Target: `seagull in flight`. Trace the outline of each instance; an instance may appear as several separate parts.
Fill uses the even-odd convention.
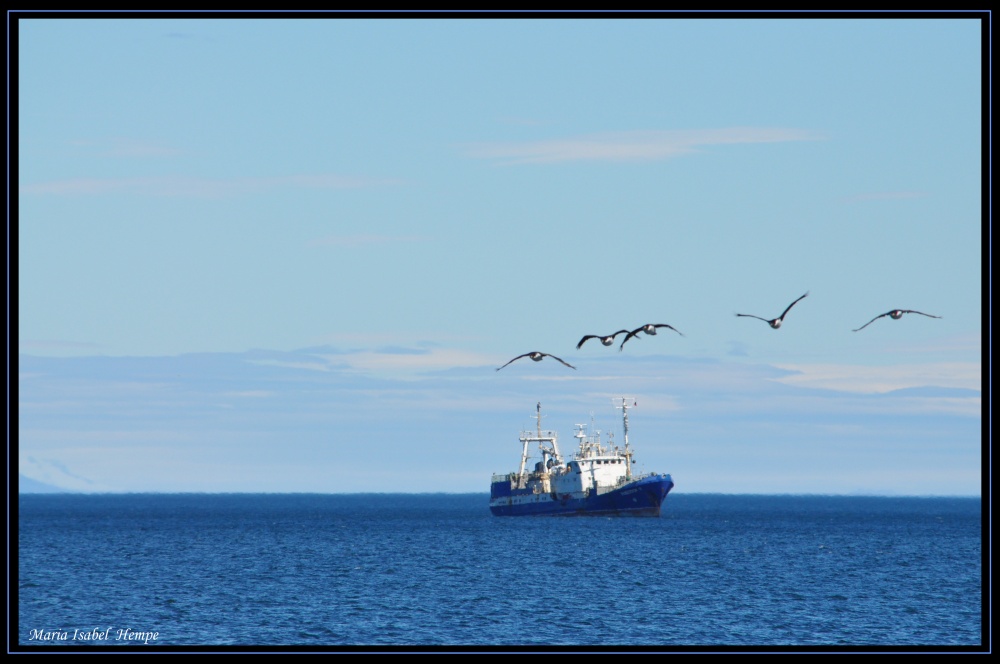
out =
[[[667,324],[646,324],[634,330],[630,331],[624,339],[619,349],[621,351],[625,343],[631,338],[635,336],[640,332],[653,336],[657,334],[657,328],[665,327],[675,331],[682,336],[685,336],[675,328]]]
[[[907,310],[895,309],[877,316],[861,327],[852,331],[859,331],[873,322],[878,319],[889,315],[892,319],[897,320],[907,313],[914,313],[933,318],[942,318],[941,316],[937,316],[913,310]]]
[[[573,369],[577,369],[563,360],[553,355],[536,351],[523,354],[516,357],[507,362],[506,364],[496,369],[498,371],[515,361],[524,357],[528,357],[536,362],[540,361],[545,357],[551,357],[568,367]]]
[[[768,323],[772,329],[776,329],[780,328],[786,315],[794,305],[807,296],[809,295],[809,291],[791,303],[779,317],[770,320],[754,315],[736,313],[735,316],[749,317],[756,318]]]
[[[615,337],[620,334],[624,333],[628,334],[629,331],[624,329],[618,331],[613,334],[607,336],[599,335],[587,335],[582,338],[575,348],[580,349],[587,340],[594,338],[600,339],[601,343],[605,346],[610,346],[613,342]]]

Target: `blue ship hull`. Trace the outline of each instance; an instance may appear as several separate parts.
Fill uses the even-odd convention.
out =
[[[584,494],[562,494],[556,493],[536,494],[530,489],[512,489],[509,481],[500,481],[492,483],[490,509],[494,516],[633,516],[658,517],[667,494],[675,486],[670,475],[651,475],[629,483],[619,489],[597,495],[591,491]]]

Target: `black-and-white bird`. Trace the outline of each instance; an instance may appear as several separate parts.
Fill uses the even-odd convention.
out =
[[[625,343],[631,338],[641,332],[652,336],[657,334],[657,328],[668,328],[678,333],[679,335],[684,336],[680,331],[668,324],[647,324],[629,332],[624,339],[619,349],[621,351]]]
[[[624,333],[628,334],[629,331],[624,329],[607,336],[599,335],[587,335],[582,338],[575,348],[580,349],[585,342],[590,339],[595,338],[599,339],[604,346],[610,346],[617,335]]]
[[[776,329],[780,328],[785,317],[793,306],[808,295],[810,293],[808,292],[798,298],[789,305],[779,317],[769,320],[758,316],[746,314],[737,313],[734,315],[741,317],[752,317],[763,321],[769,324],[771,328]]]
[[[527,357],[537,362],[542,360],[545,357],[551,357],[568,367],[573,369],[577,369],[563,360],[553,355],[536,351],[523,354],[516,357],[507,362],[506,364],[496,369],[498,371],[515,361],[522,358]]]
[[[913,310],[907,310],[895,309],[877,316],[861,327],[852,331],[859,331],[865,327],[866,327],[876,320],[883,317],[888,316],[895,320],[900,319],[905,313],[914,313],[933,318],[942,318],[941,316],[937,316]]]

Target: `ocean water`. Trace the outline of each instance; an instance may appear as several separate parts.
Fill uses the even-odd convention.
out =
[[[21,495],[17,515],[17,634],[9,636],[12,649],[264,647],[355,649],[611,648],[673,651],[697,648],[839,649],[848,647],[954,649],[981,646],[984,638],[982,525],[979,499],[794,496],[668,495],[661,518],[493,517],[485,494],[359,495],[139,494],[135,495]]]

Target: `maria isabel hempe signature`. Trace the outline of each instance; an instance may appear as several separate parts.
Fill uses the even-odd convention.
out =
[[[124,642],[141,642],[145,645],[156,642],[159,637],[159,631],[138,631],[127,628],[114,629],[110,626],[106,629],[102,630],[98,628],[83,630],[79,629],[67,630],[53,630],[33,629],[29,631],[28,641],[61,642],[75,641],[96,643],[113,641]]]

